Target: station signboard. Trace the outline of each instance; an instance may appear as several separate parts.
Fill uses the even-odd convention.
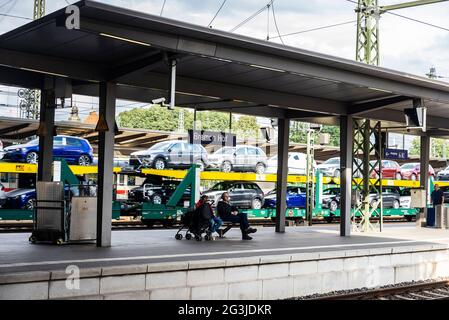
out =
[[[200,144],[204,146],[209,146],[211,145],[216,146],[220,146],[235,147],[237,143],[237,138],[235,134],[220,132],[209,131],[199,130],[189,130],[189,143],[194,144]]]
[[[408,158],[408,150],[396,149],[387,149],[389,148],[385,149],[384,157],[385,159],[394,160],[407,160]]]

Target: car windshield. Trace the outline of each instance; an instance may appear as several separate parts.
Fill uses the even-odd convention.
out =
[[[162,142],[158,143],[149,148],[148,150],[165,150],[169,148],[173,143],[174,142]]]
[[[39,138],[35,139],[34,139],[26,143],[26,144],[31,145],[35,145],[39,144]]]
[[[415,163],[411,163],[409,164],[405,164],[401,166],[401,169],[412,169],[416,167],[417,166],[419,166]]]
[[[210,189],[213,191],[226,191],[232,188],[234,184],[226,182],[222,182],[217,184]]]
[[[338,158],[331,158],[324,162],[324,164],[329,165],[339,164],[340,163],[340,159]]]
[[[327,189],[323,191],[323,195],[335,195],[339,193],[339,189],[337,188],[329,188],[331,189]]]
[[[231,154],[235,152],[235,148],[231,147],[224,147],[220,149],[215,152],[215,154]]]

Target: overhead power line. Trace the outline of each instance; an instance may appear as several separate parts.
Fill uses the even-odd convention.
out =
[[[356,20],[351,20],[353,21],[349,21],[335,24],[319,27],[314,28],[310,29],[302,30],[303,31],[294,32],[273,37],[274,38],[286,37],[299,34],[325,29],[339,26],[356,23],[358,21]]]
[[[14,1],[10,1],[3,4],[7,4],[12,3],[10,7],[6,12],[1,14],[0,16],[0,20],[1,22],[4,18],[5,17],[9,16],[10,13],[13,9],[17,3],[18,0],[12,0]]]
[[[396,13],[390,12],[386,12],[389,14],[400,17],[404,19],[405,19],[416,22],[422,24],[439,29],[446,31],[449,31],[449,28],[443,27],[430,23],[413,18],[402,15]]]
[[[278,26],[276,16],[274,5],[274,1],[271,2],[271,7],[273,15],[274,22],[277,33],[280,40],[283,45],[285,45],[285,43],[284,42]]]
[[[224,0],[218,10],[215,14],[211,21],[209,22],[208,27],[211,27],[213,22],[214,22],[218,15],[220,13],[227,1],[228,0]]]
[[[271,1],[265,5],[260,9],[254,13],[250,16],[240,23],[235,27],[230,30],[230,32],[234,32],[241,27],[253,19],[267,9],[267,7],[271,5],[275,0],[274,0],[272,1]]]
[[[34,19],[26,17],[13,15],[8,14],[4,14],[0,13],[0,16],[4,17],[8,17],[22,19],[28,20],[32,20]]]
[[[163,3],[160,14],[161,17],[162,15],[166,4],[166,0],[164,0]]]

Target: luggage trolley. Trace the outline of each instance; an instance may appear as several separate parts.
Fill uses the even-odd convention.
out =
[[[60,245],[67,241],[67,233],[69,228],[68,224],[66,202],[64,198],[64,184],[61,182],[38,182],[36,186],[37,197],[33,220],[33,232],[29,239],[30,243],[43,242],[51,242]]]

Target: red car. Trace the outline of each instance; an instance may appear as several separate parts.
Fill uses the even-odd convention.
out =
[[[401,166],[401,172],[403,179],[416,181],[420,179],[420,163],[408,163]],[[435,178],[435,172],[431,165],[429,165],[429,178],[430,176],[434,178]]]
[[[402,178],[401,172],[401,168],[397,162],[389,160],[382,160],[382,169],[381,167],[382,174],[382,178],[385,179],[392,179],[401,180]],[[379,174],[378,175],[378,173],[377,167],[371,175],[371,178],[378,178]],[[370,165],[374,165],[376,161],[370,161]]]

